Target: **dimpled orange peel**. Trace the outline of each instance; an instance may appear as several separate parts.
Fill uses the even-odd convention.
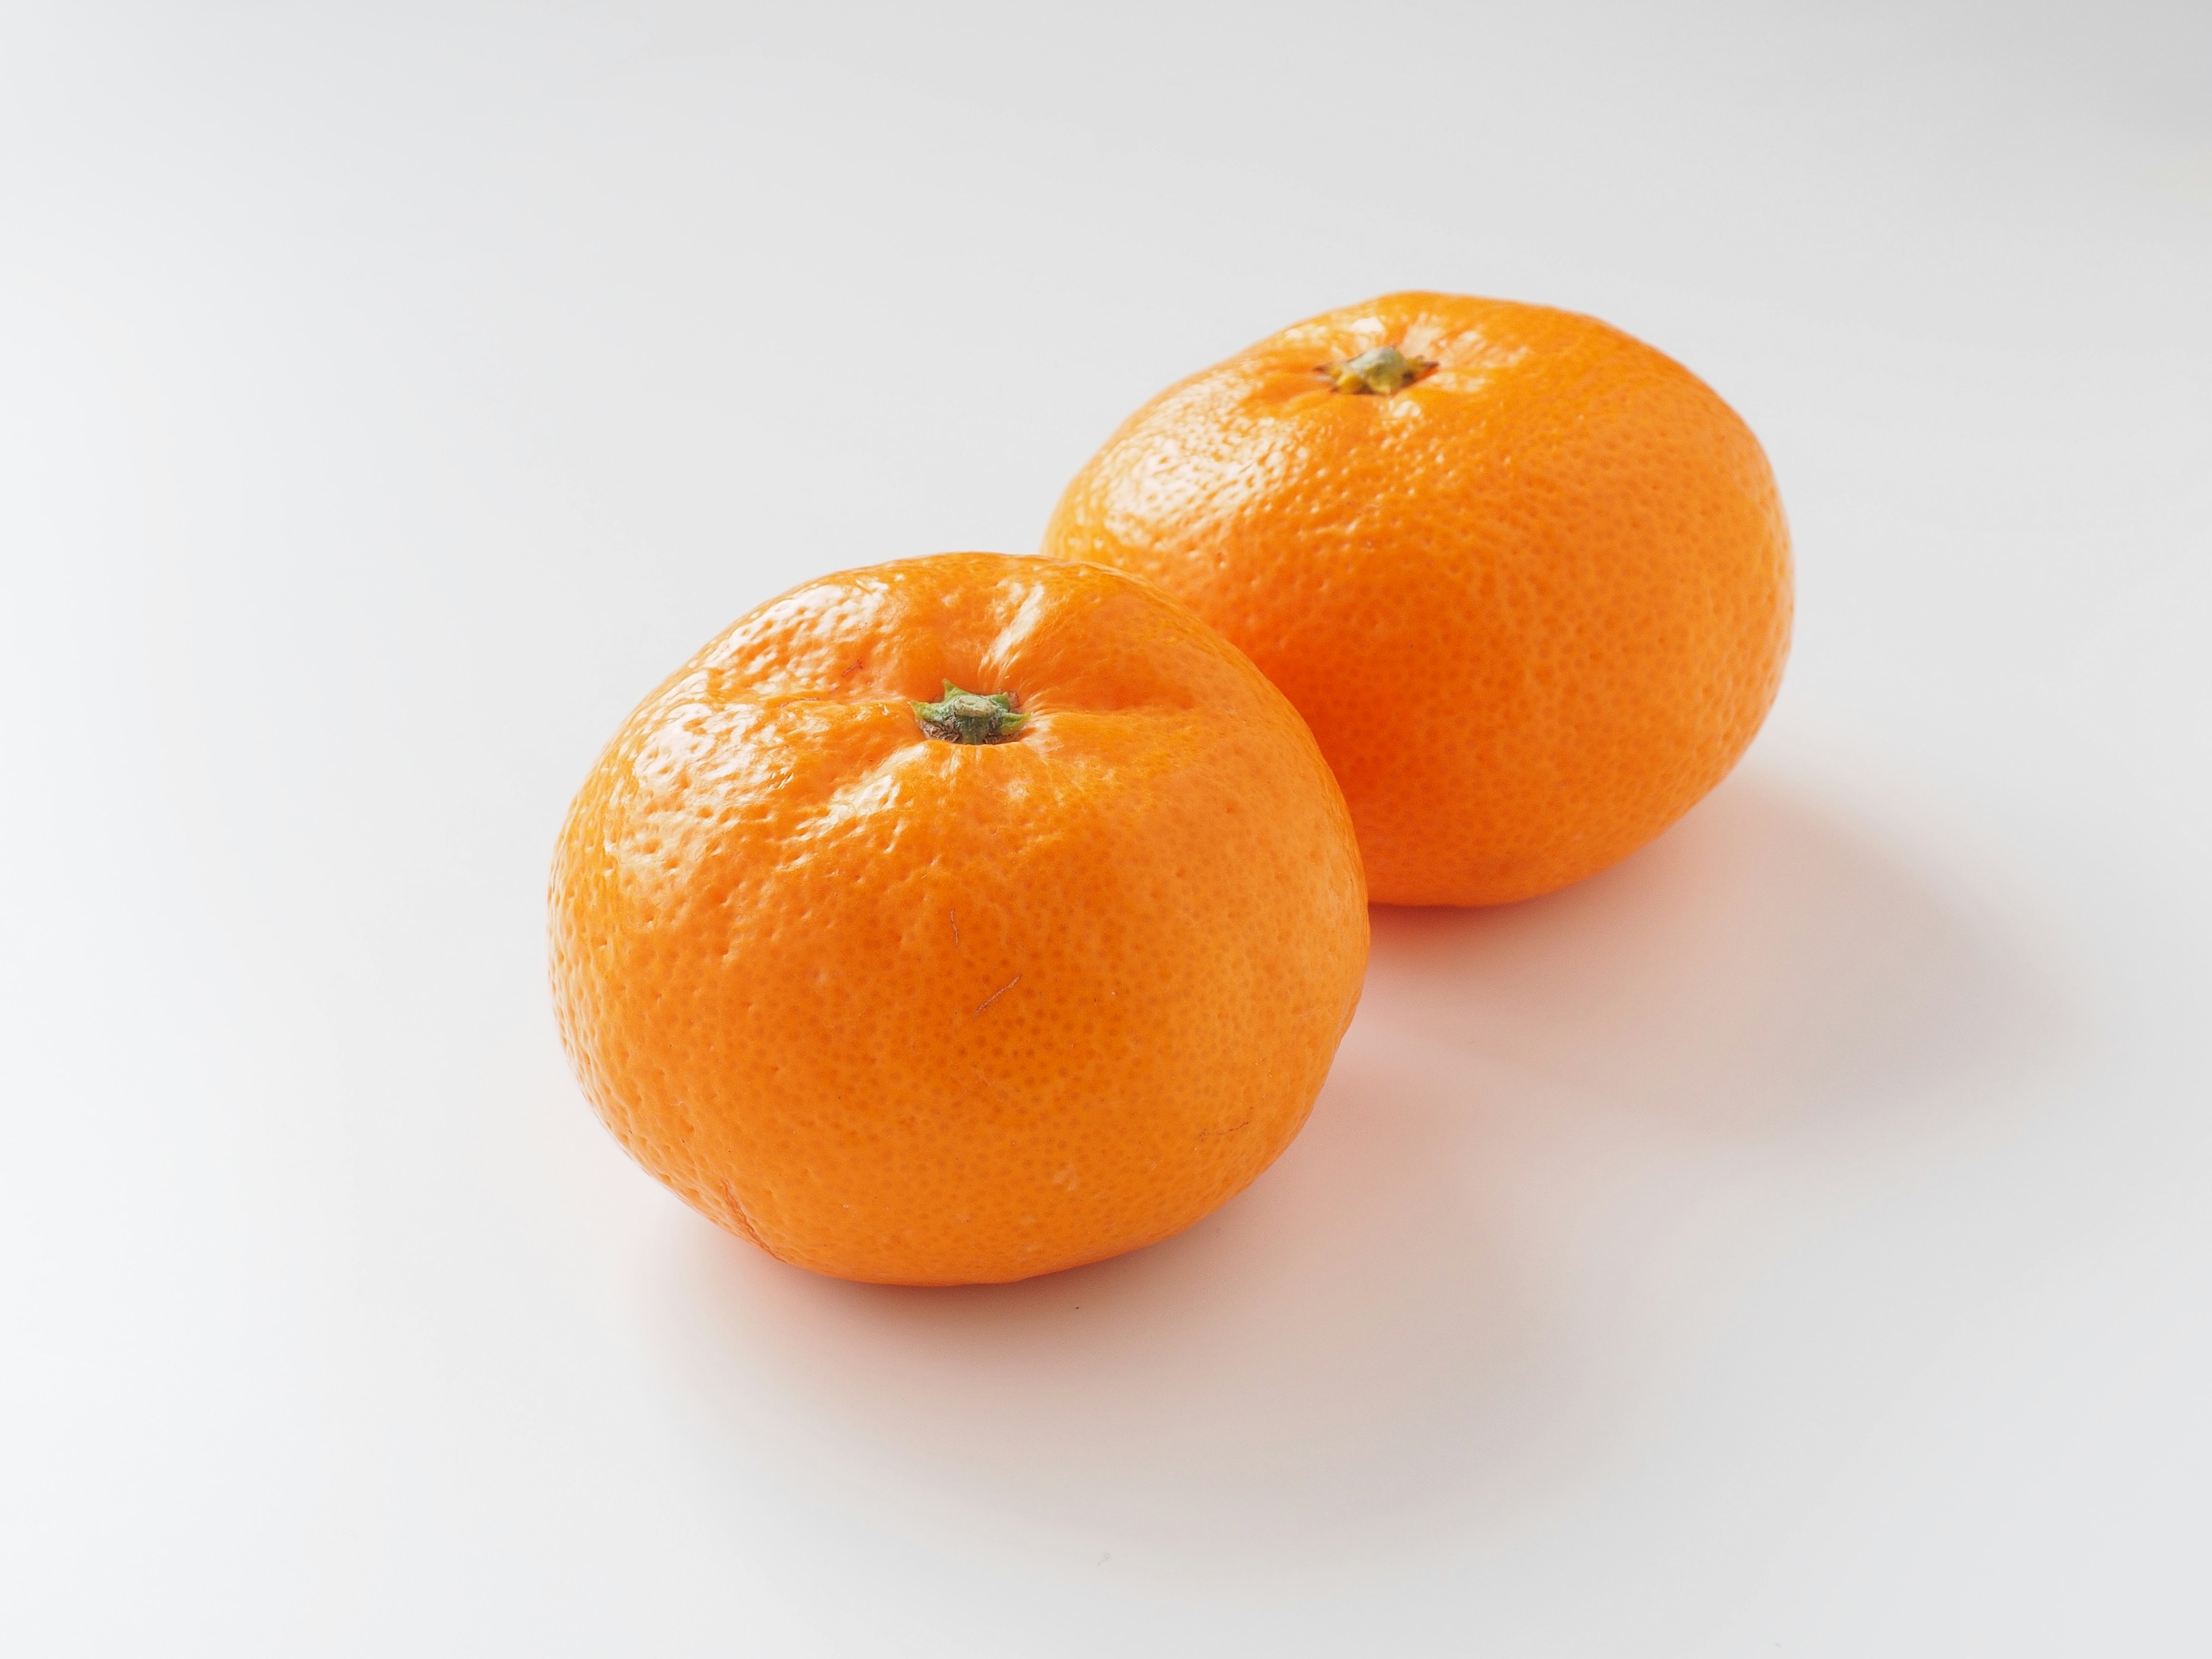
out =
[[[809,582],[735,623],[642,703],[592,770],[562,831],[550,885],[552,975],[561,1030],[587,1095],[632,1154],[701,1212],[785,1261],[845,1278],[911,1285],[1007,1280],[1094,1261],[1170,1236],[1248,1185],[1302,1127],[1357,1001],[1368,943],[1364,886],[1349,817],[1325,762],[1292,708],[1246,659],[1179,602],[1119,571],[1042,559],[965,553],[885,564]]]
[[[1668,357],[1599,320],[1542,307],[1434,293],[1403,293],[1333,312],[1291,327],[1165,391],[1131,417],[1066,488],[1043,541],[1048,555],[1113,564],[1151,578],[1188,602],[1245,650],[1305,716],[1346,792],[1376,901],[1413,904],[1489,905],[1547,892],[1607,866],[1660,833],[1724,777],[1758,730],[1776,693],[1790,634],[1792,578],[1788,531],[1765,455],[1744,422],[1705,384]]]

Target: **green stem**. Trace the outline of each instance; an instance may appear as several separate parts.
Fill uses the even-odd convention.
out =
[[[1015,697],[1010,693],[984,695],[963,691],[948,680],[944,683],[944,697],[937,702],[915,702],[909,704],[918,724],[927,737],[952,743],[979,745],[1006,742],[1015,737],[1030,716],[1015,711]]]

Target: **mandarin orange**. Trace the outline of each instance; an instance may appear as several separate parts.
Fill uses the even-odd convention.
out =
[[[1761,724],[1778,688],[1791,625],[1789,532],[1766,458],[1747,425],[1706,385],[1671,359],[1599,320],[1542,307],[1441,294],[1408,292],[1329,313],[1279,333],[1165,391],[1130,418],[1068,485],[1045,535],[1047,554],[1117,565],[1166,586],[1243,647],[1305,716],[1348,798],[1373,898],[1393,903],[1480,905],[1516,900],[1565,885],[1613,863],[1661,832],[1727,774]]]
[[[612,1131],[646,1167],[708,1217],[782,1260],[842,1278],[920,1285],[1011,1279],[1094,1261],[1166,1237],[1243,1188],[1279,1154],[1304,1123],[1357,1001],[1368,945],[1364,888],[1349,816],[1325,763],[1296,712],[1243,655],[1178,602],[1119,571],[1040,559],[965,553],[887,564],[811,581],[741,618],[644,701],[598,762],[568,816],[551,877],[552,973],[561,1030],[585,1090]]]

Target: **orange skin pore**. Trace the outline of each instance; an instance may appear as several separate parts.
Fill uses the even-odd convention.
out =
[[[1118,571],[1034,558],[963,553],[882,565],[814,580],[750,612],[698,653],[632,714],[576,797],[559,842],[551,883],[552,978],[563,1038],[589,1097],[632,1154],[698,1210],[783,1261],[843,1278],[908,1285],[1003,1281],[1082,1264],[1153,1243],[1188,1225],[1250,1183],[1302,1127],[1356,1005],[1369,945],[1364,888],[1349,814],[1297,714],[1243,656],[1176,601]],[[926,736],[911,704],[938,700],[947,680],[975,694],[1011,693],[1024,720],[1000,742],[969,744]]]
[[[1660,833],[1724,777],[1755,733],[1775,696],[1789,642],[1792,601],[1789,535],[1767,459],[1745,423],[1704,383],[1666,356],[1601,322],[1544,307],[1412,292],[1341,309],[1294,326],[1164,392],[1131,417],[1069,485],[1047,531],[1045,553],[1128,568],[1168,587],[1242,647],[1306,718],[1341,784],[1355,821],[1372,897],[1390,903],[1477,905],[1510,902],[1557,889],[1612,864]],[[1330,369],[1384,344],[1431,367],[1396,390],[1339,390]]]

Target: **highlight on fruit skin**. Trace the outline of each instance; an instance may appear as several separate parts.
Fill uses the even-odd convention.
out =
[[[1048,556],[1114,564],[1165,586],[1243,647],[1304,715],[1346,792],[1375,900],[1405,904],[1492,905],[1553,890],[1609,866],[1662,831],[1726,775],[1760,726],[1778,687],[1792,621],[1790,534],[1767,459],[1748,428],[1710,386],[1662,353],[1595,319],[1542,307],[1437,293],[1402,293],[1328,313],[1285,330],[1164,391],[1130,417],[1067,485],[1042,541]]]
[[[786,1261],[845,1278],[915,1285],[1006,1280],[1091,1261],[1157,1241],[1193,1223],[1257,1177],[1303,1126],[1357,1002],[1369,942],[1364,887],[1350,818],[1331,774],[1296,711],[1237,649],[1167,594],[1116,570],[1038,558],[963,553],[880,565],[811,581],[741,617],[642,702],[593,767],[561,832],[550,884],[551,976],[563,1042],[592,1105],[638,1160],[705,1215]]]

